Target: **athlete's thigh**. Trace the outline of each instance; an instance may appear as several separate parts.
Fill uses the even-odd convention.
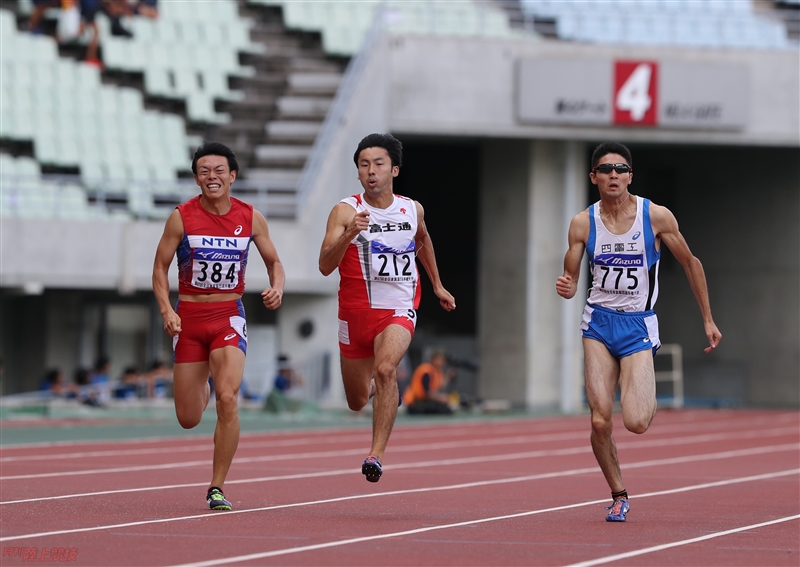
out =
[[[620,359],[620,379],[621,399],[624,410],[626,405],[630,407],[632,405],[646,412],[655,409],[656,400],[655,395],[655,379],[652,349],[646,349]]]
[[[381,332],[376,337],[374,342],[375,348],[375,365],[376,367],[383,363],[387,363],[396,368],[407,351],[411,341],[412,335],[408,328],[399,324],[390,324]]]
[[[205,406],[206,385],[209,373],[209,362],[202,362],[176,363],[173,368],[173,393],[175,405],[178,411],[198,411],[202,412]]]
[[[357,358],[348,358],[341,355],[341,365],[343,382],[346,393],[352,396],[367,398],[369,396],[370,382],[373,373],[375,357]]]
[[[245,361],[245,353],[239,348],[235,346],[227,346],[210,351],[209,359],[210,370],[214,380],[215,391],[217,395],[225,393],[237,393],[240,387],[242,379]]]
[[[588,338],[582,338],[585,363],[585,385],[588,404],[593,412],[598,411],[607,416],[611,416],[617,384],[619,380],[620,368],[619,361],[611,355],[604,344],[596,340]]]

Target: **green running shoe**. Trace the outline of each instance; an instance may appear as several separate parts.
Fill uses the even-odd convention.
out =
[[[211,510],[232,510],[232,504],[226,499],[222,490],[217,487],[211,487],[208,491],[206,500],[209,505]]]

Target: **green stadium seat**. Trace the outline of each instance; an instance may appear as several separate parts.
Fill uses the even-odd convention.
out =
[[[17,175],[17,161],[10,154],[4,153],[0,153],[0,176],[9,177]]]
[[[87,220],[96,216],[90,209],[87,201],[86,194],[82,187],[76,184],[67,184],[57,190],[55,200],[57,203],[56,210],[59,217],[67,219],[80,220]]]
[[[105,171],[99,161],[85,160],[80,163],[80,171],[83,182],[87,184],[92,185],[104,178],[105,178]]]
[[[174,89],[170,80],[169,72],[161,68],[147,68],[144,73],[144,78],[145,90],[150,94],[156,96],[162,96],[166,97],[174,95]]]

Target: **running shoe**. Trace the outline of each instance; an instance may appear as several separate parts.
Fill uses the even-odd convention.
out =
[[[232,505],[225,497],[223,492],[218,487],[211,487],[207,494],[207,502],[209,505],[211,510],[232,510]]]
[[[605,508],[610,511],[606,517],[606,521],[611,522],[625,522],[627,513],[629,512],[630,506],[628,500],[624,498],[616,498],[613,502],[612,506]]]
[[[369,482],[378,482],[382,474],[382,465],[379,459],[374,456],[370,456],[362,463],[362,473]]]

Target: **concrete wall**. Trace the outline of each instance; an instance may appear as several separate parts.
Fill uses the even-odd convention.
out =
[[[732,50],[594,45],[553,41],[524,41],[469,38],[415,37],[391,38],[389,51],[390,81],[389,125],[392,132],[466,136],[513,137],[532,139],[562,139],[574,140],[623,139],[646,142],[794,146],[800,145],[800,53],[790,51]],[[723,131],[640,128],[533,125],[519,123],[516,118],[515,82],[517,61],[530,57],[543,57],[592,60],[629,59],[695,63],[734,63],[744,65],[750,75],[749,92],[741,94],[749,98],[749,122],[743,130]]]
[[[582,365],[578,326],[585,298],[581,292],[571,301],[561,300],[555,293],[555,278],[562,273],[568,222],[585,205],[586,185],[585,176],[581,176],[583,149],[581,144],[548,140],[498,140],[483,143],[480,213],[479,338],[482,365],[479,374],[479,396],[506,399],[519,406],[571,410],[578,408],[582,386]]]

